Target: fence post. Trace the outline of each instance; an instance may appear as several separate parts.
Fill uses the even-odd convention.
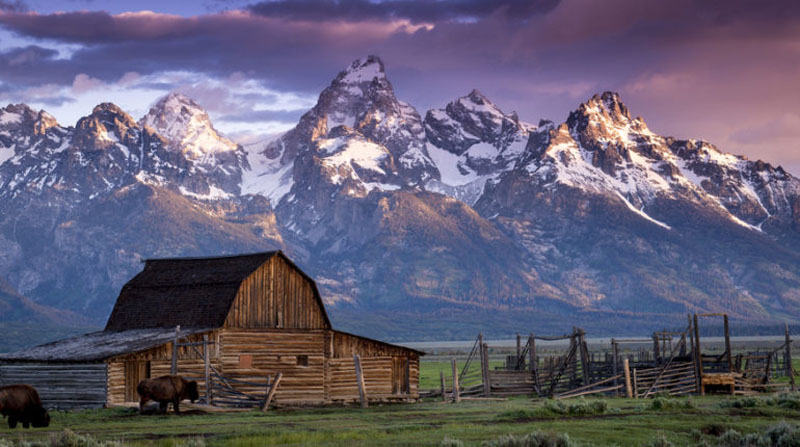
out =
[[[442,401],[446,401],[446,385],[445,381],[444,372],[440,371],[441,388],[442,396]]]
[[[625,378],[626,397],[631,398],[633,397],[632,392],[631,379],[629,365],[629,361],[626,357],[623,361],[624,374]]]
[[[583,382],[582,385],[584,386],[590,384],[591,364],[589,357],[588,347],[585,338],[585,333],[583,329],[579,329],[578,335],[580,354],[581,365]]]
[[[534,333],[530,333],[529,337],[530,343],[529,358],[530,356],[530,366],[533,377],[534,391],[536,395],[540,395],[541,393],[539,382],[538,371],[538,361],[536,355],[536,350],[535,337]]]
[[[696,351],[695,357],[697,372],[697,383],[698,391],[701,395],[705,395],[705,389],[703,385],[703,370],[702,357],[697,314],[695,313],[693,317],[694,332],[695,344],[693,351]]]
[[[519,364],[521,355],[521,335],[518,333],[516,333],[516,364]]]
[[[619,368],[618,364],[619,360],[618,351],[618,346],[615,339],[613,338],[611,339],[612,351],[612,375],[617,377]],[[614,379],[613,385],[615,386],[618,384],[618,380]]]
[[[728,319],[728,315],[724,313],[723,317],[724,323],[724,328],[725,346],[727,354],[728,366],[728,372],[733,372],[732,352],[730,340],[730,336]]]
[[[654,351],[654,360],[655,366],[658,366],[660,362],[659,338],[658,334],[659,333],[655,332],[653,333]]]
[[[368,404],[366,392],[365,387],[365,383],[359,355],[355,353],[354,358],[354,362],[357,382],[359,393],[360,402],[361,408],[368,408]]]
[[[172,355],[171,364],[170,375],[174,376],[177,375],[178,359],[178,346],[180,330],[180,325],[177,325],[175,331],[172,348]]]
[[[632,389],[634,399],[638,399],[638,388],[637,373],[637,369],[633,367],[633,391]]]
[[[792,358],[791,347],[792,341],[790,337],[789,326],[786,322],[785,329],[785,343],[786,345],[785,350],[786,366],[785,364],[786,373],[789,378],[791,387],[791,391],[795,391],[795,383]]]
[[[461,401],[460,394],[458,378],[457,367],[457,363],[455,358],[451,359],[452,364],[453,384],[453,402],[458,403]]]
[[[490,386],[489,360],[488,355],[488,344],[483,343],[481,347],[481,360],[483,380],[483,393],[486,397],[490,396],[491,391]]]

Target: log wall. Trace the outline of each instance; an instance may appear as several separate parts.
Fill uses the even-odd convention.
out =
[[[331,331],[332,352],[331,356],[335,358],[352,358],[353,354],[358,354],[364,357],[409,356],[413,351],[386,343],[338,331]],[[418,356],[418,354],[413,355]]]
[[[129,369],[131,364],[138,364],[150,363],[150,377],[158,377],[171,374],[172,342],[162,345],[148,350],[115,357],[107,360],[108,367],[107,382],[106,386],[108,394],[107,400],[108,404],[117,405],[138,401],[135,391],[129,389],[126,394],[126,364]],[[178,348],[178,374],[184,376],[189,380],[197,380],[201,396],[205,395],[204,362],[202,355],[202,346],[196,346],[196,351],[192,347],[182,346]],[[219,344],[214,344],[209,347],[210,364],[218,368]],[[181,340],[181,343],[190,342],[201,342],[204,334],[194,334]],[[219,331],[207,332],[210,341],[219,341]]]
[[[362,357],[361,362],[367,396],[369,400],[396,400],[415,399],[419,397],[419,363],[418,358],[411,358],[409,362],[410,393],[406,393],[393,387],[393,364],[396,357]],[[329,398],[331,402],[356,402],[359,398],[358,388],[353,358],[330,358],[328,375],[329,385]]]
[[[106,365],[102,363],[51,364],[45,363],[2,363],[0,367],[0,386],[23,383],[33,386],[38,392],[46,409],[100,408],[106,404]]]
[[[253,329],[260,328],[311,329],[323,329],[328,328],[321,303],[318,299],[311,281],[280,256],[274,256],[244,280],[240,286],[225,322],[225,327]]]
[[[227,376],[264,376],[268,374],[274,378],[278,372],[283,372],[283,377],[274,398],[274,403],[288,405],[317,404],[325,403],[325,330],[260,330],[226,329],[221,334],[221,344],[220,371]],[[249,386],[235,385],[236,389],[243,392],[263,395],[265,390]]]

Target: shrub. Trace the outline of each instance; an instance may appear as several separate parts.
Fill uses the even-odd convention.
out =
[[[481,443],[485,447],[576,447],[577,444],[570,440],[568,435],[564,433],[556,433],[538,431],[522,436],[510,435],[512,434],[502,436],[494,440]]]
[[[784,421],[782,421],[775,425],[768,428],[765,433],[766,438],[771,445],[777,445],[780,439],[784,436],[797,430],[796,428],[789,424]]]
[[[656,438],[650,441],[647,445],[647,447],[674,447],[673,443],[669,441],[663,433],[660,433]]]
[[[451,438],[446,436],[440,443],[440,447],[464,447],[464,445],[463,441],[457,439]]]
[[[800,447],[800,430],[796,429],[782,435],[778,440],[776,447]]]
[[[555,414],[564,415],[580,416],[598,414],[604,414],[608,408],[608,403],[604,400],[596,400],[588,401],[580,399],[569,403],[562,401],[557,401],[549,400],[545,402],[544,407],[547,410]]]
[[[660,396],[651,400],[647,406],[648,409],[658,411],[662,410],[681,409],[689,409],[696,408],[692,400],[688,398],[685,399]]]

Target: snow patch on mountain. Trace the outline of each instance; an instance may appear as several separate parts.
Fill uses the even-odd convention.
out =
[[[191,159],[199,161],[203,164],[213,163],[214,154],[233,151],[237,149],[238,145],[229,139],[224,137],[214,128],[206,111],[193,100],[183,95],[176,93],[171,93],[157,102],[155,106],[139,121],[140,125],[150,127],[168,140],[170,148],[184,153]]]

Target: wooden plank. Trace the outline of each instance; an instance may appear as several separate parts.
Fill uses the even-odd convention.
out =
[[[176,327],[172,345],[171,365],[170,374],[173,376],[177,374],[178,362],[178,345],[180,333],[180,325],[177,325]]]
[[[282,378],[282,373],[278,372],[273,383],[271,384],[265,400],[261,407],[261,411],[264,412],[268,411],[269,406],[272,401],[280,383]]]
[[[441,389],[442,401],[446,401],[446,389],[444,373],[445,372],[441,371],[440,372]]]
[[[630,373],[629,363],[629,359],[626,357],[623,361],[623,366],[625,379],[625,383],[626,397],[631,399],[633,396]]]
[[[359,394],[361,408],[367,408],[368,406],[367,396],[365,387],[364,376],[362,371],[362,367],[360,357],[357,353],[354,356],[354,363]]]
[[[456,359],[454,358],[450,360],[452,365],[453,385],[453,402],[458,403],[461,401],[460,394],[458,377]]]

